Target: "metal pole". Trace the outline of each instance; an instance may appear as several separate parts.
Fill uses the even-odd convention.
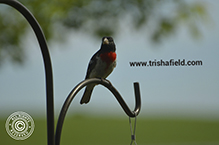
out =
[[[46,88],[47,114],[47,141],[48,145],[54,145],[54,109],[53,90],[53,81],[52,66],[48,48],[47,45],[45,37],[42,30],[40,26],[35,18],[28,9],[19,2],[15,0],[0,0],[0,3],[3,3],[11,6],[18,10],[26,19],[29,23],[33,29],[38,40],[41,50],[44,62],[45,74],[46,84]]]

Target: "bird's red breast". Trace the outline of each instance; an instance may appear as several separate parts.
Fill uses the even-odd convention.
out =
[[[104,53],[100,55],[100,58],[108,64],[108,65],[116,60],[116,53],[114,52],[106,52],[108,53]]]

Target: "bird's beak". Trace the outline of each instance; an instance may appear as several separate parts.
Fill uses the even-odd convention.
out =
[[[109,44],[109,40],[106,38],[104,38],[103,43],[104,44]]]

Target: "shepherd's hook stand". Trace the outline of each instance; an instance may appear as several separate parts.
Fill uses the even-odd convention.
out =
[[[53,84],[53,80],[52,65],[49,52],[44,34],[40,26],[35,18],[29,10],[19,2],[16,0],[0,0],[0,3],[6,4],[14,8],[20,12],[26,19],[29,23],[34,31],[37,38],[40,46],[44,64],[45,71],[46,89],[46,95],[47,117],[47,144],[50,145],[59,145],[60,143],[61,132],[65,116],[70,105],[73,99],[78,92],[84,87],[89,84],[93,83],[100,84],[104,86],[109,89],[116,98],[126,114],[130,117],[135,117],[135,120],[140,111],[141,106],[141,102],[139,85],[136,81],[134,84],[135,98],[136,102],[134,111],[131,111],[119,93],[114,87],[108,80],[95,78],[89,79],[87,79],[78,84],[70,93],[65,101],[60,113],[58,121],[56,130],[56,134],[54,134],[54,109]],[[133,141],[136,145],[135,138],[135,137],[136,119],[135,121],[134,134],[132,131],[131,121],[130,124],[132,135],[132,140],[131,145]]]
[[[57,125],[55,137],[55,145],[59,145],[60,143],[61,132],[65,116],[70,105],[70,104],[75,96],[82,88],[91,83],[100,84],[104,86],[109,89],[116,98],[119,103],[125,112],[129,117],[135,117],[139,114],[141,106],[140,91],[138,82],[134,83],[135,98],[136,102],[134,111],[131,111],[119,93],[116,89],[108,80],[96,78],[90,78],[92,79],[87,79],[78,84],[70,93],[65,101],[60,113]]]

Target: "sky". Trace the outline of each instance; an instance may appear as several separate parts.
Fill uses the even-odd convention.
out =
[[[218,56],[219,52],[218,46],[219,30],[218,8],[219,2],[215,0],[213,1],[205,1],[211,21],[201,25],[201,31],[202,35],[199,39],[195,39],[190,35],[185,27],[180,27],[175,34],[167,38],[161,44],[153,44],[145,34],[144,31],[135,31],[130,29],[129,25],[125,25],[115,37],[113,35],[117,50],[117,66],[108,78],[124,98],[131,110],[133,110],[135,105],[133,83],[139,81],[142,101],[142,109],[139,116],[168,116],[198,118],[213,119],[219,119],[219,76],[219,60]],[[6,64],[0,69],[0,116],[7,116],[16,111],[22,111],[36,115],[45,115],[46,105],[44,68],[41,53],[35,37],[31,31],[29,32],[26,41],[27,43],[22,45],[27,48],[28,59],[23,66]],[[88,63],[91,57],[100,47],[101,39],[93,38],[85,33],[72,31],[68,34],[64,43],[54,42],[49,45],[53,68],[54,86],[54,98],[55,114],[58,114],[67,96],[74,87],[85,78]],[[107,89],[98,84],[94,89],[90,103],[82,106],[79,103],[84,90],[81,90],[74,99],[69,109],[69,114],[109,115],[116,115],[124,117],[126,115],[121,108],[115,98]],[[158,60],[170,61],[170,59],[191,61],[194,60],[202,60],[202,66],[171,66],[131,67],[130,62],[160,61]]]

